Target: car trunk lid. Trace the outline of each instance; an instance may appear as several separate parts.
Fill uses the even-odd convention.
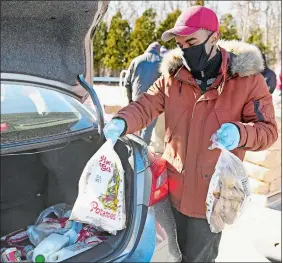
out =
[[[87,92],[79,83],[77,77],[82,73],[88,83],[92,83],[93,72],[92,49],[92,44],[91,39],[96,27],[106,11],[108,6],[108,1],[1,1],[1,73],[6,73],[28,75],[39,78],[36,80],[48,85],[48,81],[62,83],[64,89],[76,94],[81,100],[85,99]]]

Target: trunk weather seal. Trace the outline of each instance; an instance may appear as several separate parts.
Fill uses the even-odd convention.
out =
[[[66,134],[64,134],[48,137],[44,142],[42,138],[41,138],[37,140],[33,140],[17,143],[13,143],[2,145],[1,143],[1,149],[0,154],[1,156],[12,152],[17,152],[35,149],[54,145],[58,144],[65,143],[71,140],[72,141],[79,139],[83,135],[89,134],[91,136],[96,129],[95,130],[95,126],[90,128],[86,129]]]
[[[146,214],[147,210],[143,210],[148,207],[142,205],[141,208],[142,210],[141,215],[141,219],[139,223],[139,229],[135,240],[133,246],[128,254],[123,254],[123,251],[125,251],[129,244],[131,240],[135,225],[135,221],[137,220],[136,215],[137,217],[137,207],[138,209],[137,202],[137,169],[136,162],[134,162],[134,172],[133,183],[132,208],[133,208],[131,216],[132,216],[132,220],[130,220],[130,229],[127,229],[125,236],[122,241],[123,243],[112,253],[104,258],[100,259],[101,262],[108,262],[118,260],[116,259],[126,258],[133,253],[135,247],[137,246],[144,228],[144,223],[146,218],[144,215]],[[134,148],[132,140],[126,139],[125,138],[124,142],[129,145],[132,149]],[[135,161],[135,151],[132,151],[133,158]]]
[[[133,247],[131,252],[127,255],[127,258],[131,257],[131,256],[135,251],[135,250],[138,246],[138,244],[141,238],[144,228],[143,226],[143,228],[139,228],[138,235],[137,233],[136,241]],[[143,205],[142,206],[142,211],[140,225],[144,226],[147,218],[148,208],[147,206]]]
[[[99,127],[98,131],[100,135],[100,137],[98,143],[102,142],[105,137],[103,132],[104,124],[104,117],[102,107],[100,103],[99,99],[93,87],[87,83],[82,74],[78,76],[78,80],[81,85],[89,94],[96,109],[95,114],[96,112],[96,117],[99,123]]]

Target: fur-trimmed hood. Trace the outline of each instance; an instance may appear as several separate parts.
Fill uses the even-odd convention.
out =
[[[228,52],[235,54],[231,58],[229,65],[229,69],[232,75],[238,74],[240,77],[244,77],[261,73],[264,69],[264,62],[260,50],[254,45],[234,40],[232,41],[228,41],[220,40],[217,44]],[[169,51],[164,57],[161,64],[160,68],[160,72],[165,76],[173,74],[183,65],[182,58],[183,51],[179,48],[174,49]]]

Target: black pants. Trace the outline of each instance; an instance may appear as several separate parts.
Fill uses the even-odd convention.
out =
[[[179,245],[183,258],[182,262],[214,262],[218,255],[218,250],[221,238],[221,233],[212,233],[209,227],[209,225],[206,219],[201,219],[188,217],[177,211],[176,209],[172,208],[176,223],[178,240]]]

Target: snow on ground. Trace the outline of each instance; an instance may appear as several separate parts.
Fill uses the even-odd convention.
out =
[[[123,96],[122,91],[124,91],[117,86],[115,86],[100,84],[94,84],[94,86],[93,86],[100,100],[101,104],[106,105],[122,105],[123,103]]]
[[[274,242],[281,242],[281,212],[267,208],[265,208],[260,205],[253,203],[249,203],[240,219],[234,225],[228,226],[227,225],[223,232],[219,250],[219,255],[216,262],[269,262],[256,247],[257,242],[266,242],[272,246]]]
[[[104,117],[106,122],[108,122],[113,116],[113,114],[106,114],[104,110],[104,106],[106,105],[110,106],[119,105],[125,105],[125,98],[123,92],[125,92],[125,90],[118,87],[118,86],[103,84],[96,84],[96,82],[93,86],[96,92],[102,106],[104,113]],[[93,108],[93,106],[91,98],[89,97],[85,103],[91,107]]]

